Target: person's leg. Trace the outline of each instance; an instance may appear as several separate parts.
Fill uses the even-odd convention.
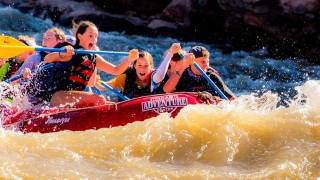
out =
[[[102,105],[106,104],[106,100],[104,96],[87,92],[81,91],[57,91],[59,92],[55,92],[51,99],[50,104],[53,106],[61,106],[80,107],[85,107],[98,105]]]

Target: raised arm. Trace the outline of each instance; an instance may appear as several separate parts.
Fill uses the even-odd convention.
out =
[[[170,48],[163,61],[158,68],[155,73],[152,77],[152,81],[156,83],[160,83],[164,78],[169,66],[171,58],[174,56],[172,55],[178,53],[181,49],[180,43],[173,43]]]
[[[191,53],[189,53],[185,55],[183,61],[182,59],[182,64],[179,70],[176,71],[168,80],[165,84],[163,88],[164,92],[169,93],[173,92],[175,90],[176,86],[177,85],[179,81],[181,76],[185,70],[187,68],[192,64],[193,64],[195,58],[193,54]]]
[[[97,68],[107,73],[109,73],[113,75],[119,75],[121,74],[127,69],[131,62],[139,58],[139,51],[136,49],[132,49],[131,51],[130,49],[129,55],[125,58],[123,62],[116,66],[113,64],[107,61],[102,57],[100,55],[96,55],[96,63]]]
[[[68,51],[66,52],[57,52],[49,53],[49,54],[45,56],[44,61],[46,63],[56,62],[57,61],[66,62],[71,60],[73,55],[75,54],[74,52],[74,48],[71,46],[70,45],[62,47],[64,48]]]

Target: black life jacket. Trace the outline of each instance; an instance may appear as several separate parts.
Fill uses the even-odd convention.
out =
[[[125,82],[124,91],[122,92],[121,93],[131,99],[132,98],[138,97],[141,96],[150,95],[151,93],[151,76],[152,72],[148,75],[146,79],[150,80],[149,81],[148,85],[146,87],[142,87],[138,86],[135,82],[137,77],[136,70],[135,68],[130,68],[124,73],[126,74],[126,78]]]
[[[194,74],[191,70],[191,68],[190,67],[185,70],[180,79],[176,87],[176,92],[196,92],[207,91],[214,96],[219,96],[219,94],[210,84],[202,75],[199,76]],[[209,68],[206,72],[206,74],[219,89],[222,93],[223,93],[229,98],[233,97],[234,96],[232,92],[230,90],[225,84],[221,78],[215,71],[215,70]]]

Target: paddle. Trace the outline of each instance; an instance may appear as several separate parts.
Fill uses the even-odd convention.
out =
[[[19,75],[14,76],[9,79],[8,79],[3,82],[10,83],[23,77],[23,75],[21,74]],[[53,66],[55,64],[51,63],[48,63],[50,64],[47,64],[41,67],[41,68],[46,69],[47,69]],[[31,73],[36,73],[34,72],[38,69],[36,68],[32,70]]]
[[[97,88],[95,86],[95,90],[97,94],[102,95],[103,95],[101,91]]]
[[[16,39],[12,37],[8,36],[0,35],[0,58],[10,58],[18,55],[28,51],[38,51],[57,52],[66,52],[66,49],[58,48],[50,48],[38,47],[28,46]],[[126,56],[130,54],[127,52],[106,51],[104,51],[83,50],[76,49],[73,51],[77,54],[96,54],[111,55]]]
[[[129,98],[125,96],[116,90],[114,89],[106,83],[102,81],[100,81],[101,85],[115,94],[123,100],[129,100]]]
[[[205,73],[201,68],[195,61],[193,65],[196,67],[196,68],[201,74],[208,82],[218,93],[223,99],[228,100],[229,100],[225,95],[216,85]]]
[[[229,100],[225,95],[216,85],[206,74],[196,62],[194,60],[193,64],[196,68],[201,74],[208,82],[221,97],[226,100]],[[184,55],[183,54],[179,52],[180,57],[183,58],[184,58]]]
[[[94,93],[94,92],[91,87],[86,86],[85,91],[87,92]],[[102,95],[102,92],[98,89],[95,87],[95,90],[97,94]]]
[[[93,91],[91,87],[86,86],[84,91],[88,92],[93,93]]]

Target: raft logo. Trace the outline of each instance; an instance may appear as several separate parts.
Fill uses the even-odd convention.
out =
[[[142,102],[141,107],[142,105],[142,110],[143,112],[152,110],[153,111],[159,114],[159,113],[163,113],[166,112],[171,113],[176,110],[177,107],[183,107],[187,105],[188,105],[188,99],[185,97],[178,97],[178,95],[167,95],[163,97],[159,97],[151,98],[150,101]]]
[[[70,118],[58,118],[54,119],[53,117],[49,116],[45,123],[46,124],[59,124],[68,123],[70,120]]]

